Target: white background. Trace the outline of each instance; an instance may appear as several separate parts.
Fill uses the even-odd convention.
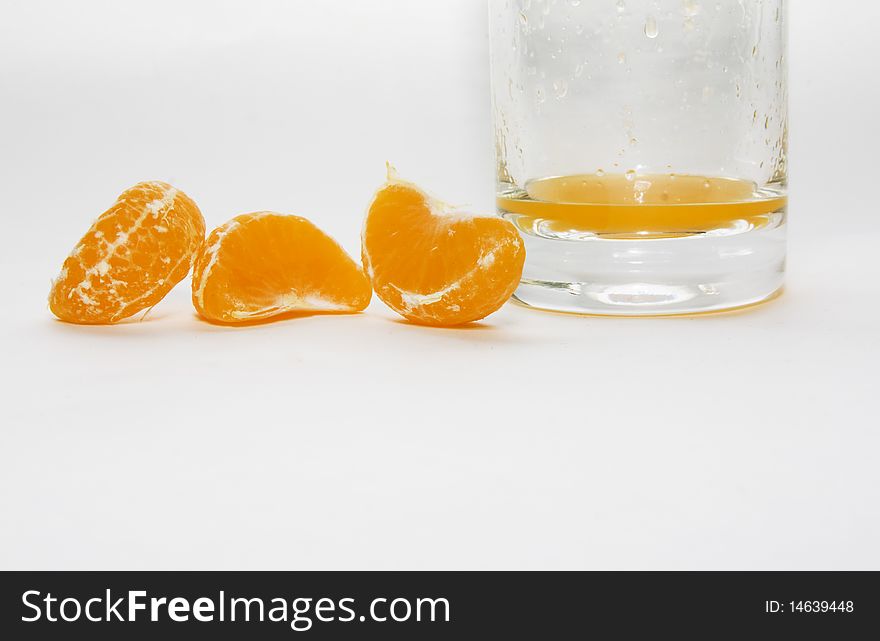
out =
[[[309,216],[357,255],[361,216],[389,161],[437,194],[488,211],[492,205],[492,163],[485,6],[482,0],[56,2],[1,0],[0,7],[0,212],[2,218],[0,464],[0,567],[7,569],[655,568],[880,569],[878,372],[877,155],[878,149],[877,2],[791,1],[792,227],[789,288],[782,300],[748,312],[688,319],[616,320],[543,314],[510,305],[476,329],[436,330],[403,324],[377,300],[364,316],[305,319],[242,329],[213,327],[194,318],[185,282],[143,321],[95,329],[54,322],[45,305],[51,279],[77,238],[123,189],[140,180],[166,179],[197,200],[210,228],[241,212],[269,209]]]

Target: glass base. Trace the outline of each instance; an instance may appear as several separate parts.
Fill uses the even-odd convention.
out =
[[[628,239],[610,239],[594,236],[571,238],[539,236],[521,229],[526,244],[527,256],[522,282],[514,295],[518,301],[533,308],[572,313],[618,316],[644,316],[679,315],[728,310],[758,303],[773,297],[784,286],[786,239],[785,221],[783,216],[763,227],[733,228],[674,238]]]

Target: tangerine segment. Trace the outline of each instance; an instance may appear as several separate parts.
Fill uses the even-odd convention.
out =
[[[360,266],[355,263],[336,242],[304,217],[266,212],[258,212],[238,216],[211,232],[195,265],[192,284],[192,301],[199,314],[211,321],[233,324],[266,319],[280,314],[323,312],[349,313],[362,311],[368,306],[372,294],[369,282]]]
[[[204,239],[205,225],[201,212],[192,200],[182,192],[164,182],[144,182],[136,185],[121,194],[114,205],[96,220],[65,261],[58,277],[53,283],[49,298],[49,309],[61,320],[82,324],[103,324],[114,323],[155,305],[179,282],[185,278]]]
[[[363,261],[378,297],[398,313],[412,321],[429,325],[452,326],[479,320],[496,311],[511,297],[521,278],[525,257],[523,241],[511,223],[494,216],[478,216],[466,214],[432,198],[415,185],[402,181],[390,172],[388,182],[377,192],[367,214],[362,237]]]

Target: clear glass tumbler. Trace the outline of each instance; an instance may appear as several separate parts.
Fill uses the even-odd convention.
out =
[[[786,0],[489,0],[499,213],[517,226],[527,242],[526,268],[516,297],[527,305],[552,310],[614,315],[682,314],[734,308],[767,300],[780,290],[784,281],[787,202],[787,81]]]

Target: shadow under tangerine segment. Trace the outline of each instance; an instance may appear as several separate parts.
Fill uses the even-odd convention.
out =
[[[548,225],[550,230],[562,233],[571,231],[623,238],[648,235],[663,237],[701,233],[730,226],[743,221],[753,228],[764,227],[776,213],[784,212],[787,205],[787,196],[766,189],[759,192],[753,182],[731,178],[668,174],[653,174],[639,175],[632,171],[625,174],[587,174],[544,178],[527,182],[525,189],[499,195],[496,202],[500,210],[515,217],[519,228],[530,229],[539,224]]]

